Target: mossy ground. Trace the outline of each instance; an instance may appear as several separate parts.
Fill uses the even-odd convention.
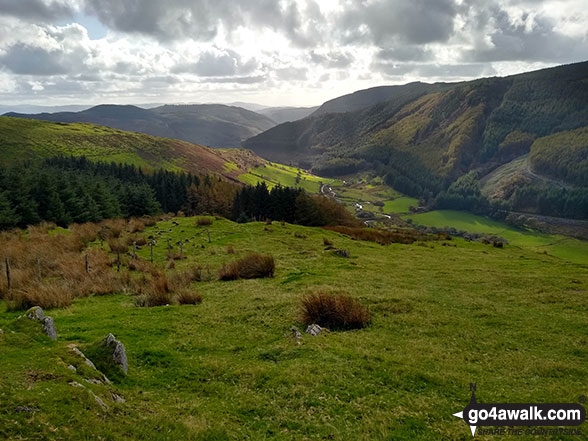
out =
[[[476,382],[480,402],[574,402],[585,393],[588,374],[588,267],[515,246],[500,249],[455,239],[456,248],[437,243],[386,246],[351,240],[333,232],[291,225],[239,224],[216,219],[210,227],[211,244],[205,227],[197,227],[194,218],[181,218],[147,229],[146,236],[160,229],[173,229],[160,238],[154,251],[156,263],[164,264],[168,235],[174,242],[190,239],[183,249],[188,258],[177,262],[178,268],[195,264],[208,265],[214,273],[221,264],[254,251],[273,254],[277,265],[274,279],[199,282],[192,285],[205,297],[201,305],[138,308],[130,295],[79,298],[68,309],[52,310],[59,336],[57,342],[14,328],[17,312],[7,312],[0,302],[0,354],[0,439],[95,440],[228,440],[239,439],[314,440],[470,440],[469,428],[451,414],[463,409],[469,400],[469,382]],[[320,286],[347,292],[371,310],[374,322],[366,329],[303,337],[301,346],[286,335],[297,322],[300,296]],[[130,375],[109,386],[85,384],[83,376],[68,370],[68,343],[76,343],[82,350],[111,332],[126,345]],[[323,248],[323,236],[352,254],[349,259],[337,257]],[[109,408],[102,410],[88,390],[102,398]],[[112,391],[125,397],[126,403],[113,402]],[[142,258],[149,258],[148,246],[139,251]],[[73,388],[69,381],[82,383],[86,388]],[[226,253],[230,244],[237,254]]]

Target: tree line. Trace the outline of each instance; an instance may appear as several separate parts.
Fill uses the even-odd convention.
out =
[[[277,186],[270,191],[265,184],[244,187],[216,176],[204,176],[160,170],[148,173],[132,165],[94,162],[82,157],[58,157],[39,162],[28,162],[0,168],[0,229],[20,228],[46,221],[65,227],[72,223],[97,222],[105,219],[182,212],[187,215],[214,214],[241,221],[273,219],[306,225],[320,225],[351,224],[355,219],[339,204],[326,198],[308,195],[303,190]]]

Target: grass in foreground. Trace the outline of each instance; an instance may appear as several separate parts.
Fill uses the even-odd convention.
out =
[[[74,440],[90,439],[199,440],[267,439],[284,440],[471,440],[469,428],[451,414],[461,410],[469,400],[469,382],[477,382],[480,402],[573,402],[584,392],[588,370],[588,308],[585,298],[588,282],[588,268],[511,245],[503,249],[455,239],[456,248],[439,243],[382,245],[352,240],[333,231],[289,225],[239,224],[217,219],[208,227],[197,227],[195,219],[180,218],[146,228],[145,235],[165,230],[154,249],[155,265],[166,265],[167,237],[174,247],[183,238],[186,259],[176,262],[176,271],[198,264],[214,272],[224,264],[254,252],[274,255],[275,277],[224,282],[204,277],[193,285],[203,296],[202,304],[138,308],[129,294],[77,298],[69,308],[51,310],[59,335],[57,343],[14,328],[13,321],[20,312],[7,312],[0,302],[0,373],[0,438]],[[373,318],[369,328],[302,337],[300,346],[289,335],[290,326],[303,327],[298,316],[303,295],[325,289],[346,294],[368,308]],[[69,369],[68,343],[77,343],[82,350],[111,332],[125,344],[129,358],[129,375],[110,386],[89,384]],[[339,248],[349,249],[351,258],[340,258],[325,250],[325,238]],[[103,411],[89,391],[102,398],[109,408]],[[149,246],[137,251],[143,259],[149,258]],[[111,392],[124,396],[126,403],[116,403]],[[70,380],[82,383],[85,389],[68,386]]]

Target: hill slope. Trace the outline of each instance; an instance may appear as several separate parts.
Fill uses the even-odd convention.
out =
[[[279,125],[245,142],[244,146],[271,160],[299,163],[313,166],[317,172],[344,173],[367,167],[377,168],[375,164],[405,163],[403,168],[413,172],[419,168],[434,176],[451,181],[473,169],[478,169],[484,173],[522,154],[528,153],[534,139],[588,125],[588,63],[585,62],[502,78],[489,78],[464,83],[427,85],[416,83],[394,88],[381,88],[358,92],[356,97],[349,95],[325,104],[310,117],[303,120]],[[386,101],[352,112],[346,111],[369,101],[370,93],[384,97]],[[340,111],[348,113],[324,113]]]
[[[239,147],[242,141],[274,126],[274,122],[267,117],[254,112],[237,107],[213,104],[202,105],[166,105],[150,109],[146,109],[129,105],[101,105],[79,112],[71,112],[28,114],[8,113],[7,116],[61,122],[84,122],[102,125],[118,129],[177,139],[214,147]]]
[[[262,109],[257,112],[266,116],[278,124],[290,121],[295,121],[304,118],[308,116],[318,109],[318,107],[273,107]]]
[[[140,236],[157,235],[154,264],[173,281],[186,271],[206,264],[201,281],[190,283],[191,290],[202,294],[201,305],[174,305],[146,308],[134,307],[137,296],[126,294],[78,297],[70,308],[45,311],[54,318],[58,336],[55,343],[16,319],[23,311],[8,311],[6,302],[0,299],[0,368],[3,386],[0,419],[0,438],[30,440],[40,439],[70,441],[90,438],[141,440],[328,439],[335,441],[360,440],[471,440],[469,429],[461,420],[450,416],[469,402],[469,381],[479,381],[483,402],[573,402],[585,387],[588,370],[586,349],[588,269],[514,245],[500,249],[455,238],[453,247],[430,241],[423,246],[394,244],[387,246],[355,240],[331,231],[285,224],[239,223],[211,219],[210,238],[193,218],[175,218],[147,228]],[[373,316],[372,326],[360,330],[324,332],[315,337],[305,333],[298,314],[304,293],[328,291],[346,293],[370,309]],[[125,345],[129,367],[127,377],[109,375],[112,385],[86,381],[100,377],[67,347],[74,343],[92,360],[91,345],[111,332]],[[277,265],[274,278],[224,282],[216,280],[215,273],[225,263],[245,256],[252,251],[272,254]],[[191,240],[184,248],[186,259],[177,262],[176,270],[165,269],[168,239],[173,244],[190,236]],[[351,254],[349,260],[337,256],[323,246],[325,238]],[[141,265],[147,266],[151,249],[138,249]],[[299,345],[290,330],[294,325],[302,332]],[[90,256],[100,256],[100,244],[93,244]],[[149,274],[135,271],[138,279]]]
[[[32,120],[10,117],[0,117],[0,165],[17,161],[51,157],[59,155],[85,156],[91,160],[110,161],[131,164],[147,169],[183,170],[196,173],[216,173],[234,180],[250,168],[258,166],[265,162],[250,152],[241,149],[217,150],[186,142],[119,130],[87,123],[60,123]],[[135,118],[138,112],[131,106],[122,113]]]
[[[311,116],[317,116],[332,113],[342,113],[358,111],[389,100],[402,99],[407,96],[418,96],[450,87],[454,84],[448,83],[441,83],[431,84],[419,82],[414,82],[405,85],[393,86],[381,86],[357,91],[328,101],[322,104]]]

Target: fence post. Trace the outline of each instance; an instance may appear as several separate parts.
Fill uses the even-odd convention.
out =
[[[151,263],[153,263],[154,257],[153,249],[154,243],[154,241],[151,241],[150,244],[150,259]]]
[[[7,256],[5,259],[6,272],[7,284],[7,289],[10,290],[11,288],[10,270],[10,266],[9,259]]]
[[[87,253],[85,256],[85,272],[88,273],[89,273],[89,257]]]
[[[121,264],[120,257],[120,251],[117,251],[117,272],[120,272],[120,262]]]
[[[133,258],[136,259],[138,258],[137,255],[136,243],[134,240],[133,245]]]
[[[206,230],[208,237],[208,242],[211,243],[211,236],[210,232],[208,228],[206,228]]]

